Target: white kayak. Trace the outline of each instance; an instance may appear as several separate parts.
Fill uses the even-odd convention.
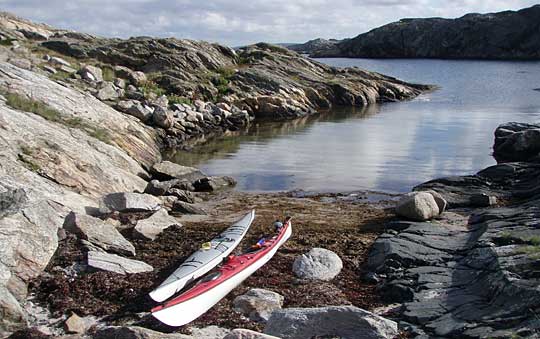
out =
[[[232,257],[223,265],[218,269],[204,277],[194,286],[178,296],[163,304],[152,309],[152,315],[162,322],[170,326],[182,326],[192,321],[202,315],[223,298],[232,290],[272,258],[277,251],[287,240],[292,234],[291,222],[288,218],[279,233],[266,241],[262,245],[259,249],[249,251],[241,255]]]
[[[202,245],[201,249],[194,253],[189,257],[160,285],[149,294],[152,299],[158,302],[161,302],[169,298],[178,292],[187,284],[205,274],[219,264],[236,248],[247,232],[255,216],[255,211],[253,210],[247,214],[211,241]]]

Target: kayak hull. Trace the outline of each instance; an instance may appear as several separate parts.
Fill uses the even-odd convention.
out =
[[[162,322],[170,326],[182,326],[194,320],[206,312],[213,306],[227,295],[231,291],[271,259],[283,243],[291,236],[292,232],[290,221],[277,241],[255,261],[244,267],[240,267],[237,272],[203,292],[199,294],[195,291],[187,290],[186,294],[193,294],[193,296],[179,302],[174,299],[167,303],[152,310],[152,315]],[[236,258],[243,261],[242,257],[247,257],[249,253]],[[227,264],[220,271],[227,271]],[[182,299],[182,295],[176,298],[177,299]],[[196,285],[193,289],[197,289]]]
[[[151,292],[149,294],[152,299],[158,302],[162,302],[174,295],[185,286],[208,272],[218,265],[236,248],[247,232],[255,217],[255,211],[252,210],[217,237],[210,241],[211,247],[208,249],[201,249],[193,254],[170,276],[159,286]],[[221,240],[223,239],[233,239],[230,244]]]

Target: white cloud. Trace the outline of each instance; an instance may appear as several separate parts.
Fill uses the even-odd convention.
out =
[[[104,36],[116,36],[125,37],[141,35],[186,37],[205,40],[216,41],[234,46],[261,41],[276,42],[301,42],[318,37],[331,38],[353,37],[372,28],[406,17],[429,17],[433,16],[458,17],[470,12],[493,12],[508,9],[517,9],[532,5],[537,1],[523,0],[512,1],[511,6],[508,1],[494,0],[485,1],[471,0],[331,0],[277,0],[273,1],[261,0],[210,0],[206,1],[194,0],[84,0],[68,2],[57,0],[44,1],[40,0],[0,0],[0,8],[27,18],[57,26]]]

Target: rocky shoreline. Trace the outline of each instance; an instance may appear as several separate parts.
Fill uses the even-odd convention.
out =
[[[435,336],[464,338],[537,336],[537,285],[538,217],[540,126],[515,123],[506,124],[497,129],[493,156],[501,163],[471,176],[440,179],[425,183],[403,198],[379,193],[377,201],[369,200],[369,193],[311,194],[303,192],[251,194],[232,191],[234,178],[208,176],[197,169],[161,160],[165,147],[181,147],[188,138],[242,128],[254,119],[281,119],[303,116],[333,105],[366,105],[376,102],[408,99],[431,87],[408,84],[396,79],[357,69],[336,69],[315,62],[273,45],[259,44],[236,51],[218,45],[185,40],[137,38],[127,40],[105,39],[35,24],[7,14],[0,15],[0,157],[0,255],[0,336],[15,338],[158,338],[179,339],[202,338],[304,338],[313,336],[355,338],[426,337]],[[263,269],[258,271],[201,318],[181,329],[168,328],[153,319],[148,311],[154,304],[146,295],[184,258],[252,207],[257,209],[257,220],[243,243],[250,244],[279,216],[293,215],[295,234]]]

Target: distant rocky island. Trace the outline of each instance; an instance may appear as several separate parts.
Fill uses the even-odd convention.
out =
[[[303,44],[288,46],[292,50],[308,54],[312,57],[386,58],[432,58],[455,59],[510,59],[523,60],[540,59],[540,4],[516,11],[507,11],[486,14],[470,13],[456,19],[434,18],[407,18],[379,27],[350,39],[342,40],[335,40],[315,39]]]

